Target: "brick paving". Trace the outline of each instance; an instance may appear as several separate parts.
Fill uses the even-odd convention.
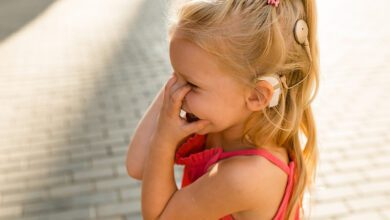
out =
[[[111,0],[58,1],[42,0],[29,1],[15,0],[0,1],[0,102],[0,188],[0,220],[30,219],[142,219],[140,212],[140,182],[127,176],[124,165],[128,141],[138,121],[154,96],[168,78],[171,70],[169,63],[164,17],[170,1],[162,0]],[[317,186],[313,189],[311,219],[390,219],[390,141],[389,95],[388,91],[390,81],[389,70],[390,28],[385,25],[390,16],[384,11],[390,4],[386,0],[377,1],[371,5],[362,0],[334,1],[318,1],[319,17],[319,34],[322,58],[320,88],[314,107],[318,130],[321,157]],[[182,172],[181,167],[176,167],[178,183]]]

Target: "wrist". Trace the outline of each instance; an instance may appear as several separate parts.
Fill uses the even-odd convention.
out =
[[[150,150],[157,151],[158,151],[161,153],[175,153],[176,149],[176,144],[172,141],[157,135],[153,137],[150,145]]]
[[[150,147],[147,160],[147,164],[153,163],[166,164],[172,164],[173,166],[175,159],[175,150],[170,146],[166,144],[152,142],[152,144]]]

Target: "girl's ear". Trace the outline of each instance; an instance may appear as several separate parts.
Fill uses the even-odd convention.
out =
[[[248,92],[246,95],[246,99],[245,99],[248,110],[253,111],[258,111],[268,106],[272,98],[272,96],[274,92],[273,86],[265,80],[261,80],[256,83],[256,87],[252,89],[248,90]]]

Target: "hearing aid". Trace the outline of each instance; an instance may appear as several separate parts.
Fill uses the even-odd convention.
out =
[[[277,105],[279,100],[279,97],[281,93],[280,84],[278,78],[280,77],[276,74],[270,74],[268,75],[267,75],[260,77],[257,78],[258,81],[263,80],[267,81],[269,83],[273,86],[274,90],[274,91],[273,95],[269,104],[269,107],[273,107]]]
[[[299,19],[295,24],[294,29],[294,37],[296,42],[300,45],[304,46],[307,54],[310,61],[312,61],[309,44],[308,37],[309,30],[307,24],[303,19]],[[270,83],[274,88],[274,93],[272,97],[270,102],[269,107],[273,107],[277,105],[278,103],[281,92],[279,79],[281,78],[276,74],[268,74],[270,75],[263,76],[256,78],[257,81],[264,80]]]
[[[305,49],[310,61],[312,61],[312,59],[310,51],[309,43],[308,39],[308,35],[309,31],[307,23],[302,19],[300,19],[295,23],[294,32],[294,37],[297,43],[305,47]]]

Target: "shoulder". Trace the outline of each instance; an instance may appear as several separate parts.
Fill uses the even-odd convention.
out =
[[[185,219],[189,220],[202,219],[218,219],[229,214],[255,210],[267,216],[272,216],[277,210],[283,195],[287,177],[280,169],[263,158],[255,156],[235,156],[235,157],[222,160],[213,165],[205,174],[192,183],[175,192],[159,219]]]
[[[245,195],[254,202],[254,208],[262,207],[266,210],[272,209],[278,206],[284,194],[285,188],[287,183],[288,177],[285,172],[265,158],[253,155],[255,156],[236,156],[224,160],[219,163],[219,171],[229,188],[230,188],[237,192],[244,193],[241,196]],[[218,169],[215,165],[210,171],[210,173],[214,172]]]
[[[248,187],[252,188],[256,188],[260,190],[267,186],[274,186],[279,184],[284,186],[287,182],[288,177],[286,173],[281,169],[269,161],[265,158],[255,155],[251,156],[236,156],[223,160],[218,163],[220,172],[224,175],[225,179],[232,184],[235,184],[236,182],[243,183]],[[210,169],[210,173],[215,172],[218,167],[213,167]]]

